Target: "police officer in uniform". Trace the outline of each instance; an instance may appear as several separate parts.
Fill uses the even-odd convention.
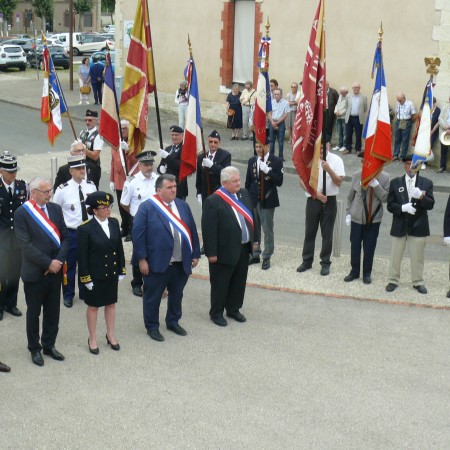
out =
[[[154,157],[156,156],[156,152],[152,151],[145,151],[140,153],[137,157],[139,164],[139,172],[124,184],[121,200],[121,206],[130,213],[134,219],[140,205],[151,196],[155,194],[155,183],[158,175],[153,172]],[[131,282],[132,290],[133,294],[140,297],[143,296],[142,288],[143,282],[142,275],[139,269],[138,261],[135,261],[132,257],[133,278]]]
[[[103,148],[103,141],[100,136],[97,128],[98,120],[98,112],[87,109],[86,113],[85,120],[87,128],[80,133],[80,139],[86,148],[86,161],[95,164],[97,168],[98,179],[100,180],[101,176],[100,158],[100,154]]]
[[[172,145],[165,148],[165,150],[160,150],[161,161],[157,168],[157,172],[160,174],[170,174],[175,176],[177,181],[177,198],[185,200],[188,194],[188,189],[187,178],[179,181],[180,164],[182,151],[184,129],[178,126],[174,125],[170,127]]]
[[[0,157],[0,262],[0,319],[1,321],[5,310],[14,316],[18,317],[22,315],[21,311],[17,308],[17,297],[22,259],[20,250],[15,236],[14,227],[14,213],[17,208],[27,201],[28,197],[28,191],[26,183],[22,180],[16,179],[18,169],[16,157],[5,151]]]
[[[59,204],[62,209],[66,226],[68,230],[69,240],[69,248],[67,256],[67,282],[65,279],[63,284],[64,304],[68,308],[72,307],[75,293],[75,286],[77,259],[77,228],[80,224],[89,219],[85,201],[89,195],[97,191],[94,183],[85,179],[86,171],[86,166],[84,156],[68,156],[68,162],[72,178],[66,183],[59,186],[54,195],[53,202]],[[79,282],[79,295],[80,299],[84,299],[84,286]]]

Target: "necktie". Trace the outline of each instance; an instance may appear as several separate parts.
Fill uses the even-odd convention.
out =
[[[174,261],[182,261],[181,247],[180,240],[180,235],[178,230],[172,224],[173,232],[174,244],[173,251],[173,255],[172,257]],[[172,205],[168,203],[168,207],[172,210]]]
[[[408,196],[410,202],[411,200],[411,194],[413,187],[413,179],[410,178],[408,181]]]
[[[84,196],[82,190],[81,185],[79,185],[79,195],[81,207],[82,214],[82,218],[83,222],[88,220],[88,217],[84,199]]]
[[[42,211],[44,215],[48,217],[47,210],[46,212],[46,207],[44,206],[39,208],[42,210]]]
[[[11,187],[8,187],[8,191],[10,199],[12,199],[13,196],[12,189]]]
[[[237,215],[240,223],[242,235],[242,243],[245,243],[249,241],[249,236],[248,231],[245,220],[243,215],[238,212],[237,211]]]

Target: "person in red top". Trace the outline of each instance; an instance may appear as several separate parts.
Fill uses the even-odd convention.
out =
[[[111,148],[111,160],[110,183],[110,188],[113,193],[115,192],[117,197],[121,219],[121,236],[124,237],[126,242],[131,241],[131,232],[132,218],[129,212],[128,212],[121,206],[120,202],[124,184],[126,180],[126,175],[123,168],[120,152],[125,151],[125,161],[128,173],[129,176],[133,175],[139,171],[136,157],[134,153],[130,154],[127,142],[128,140],[128,136],[129,122],[126,120],[121,120],[122,140],[118,148],[114,147]]]

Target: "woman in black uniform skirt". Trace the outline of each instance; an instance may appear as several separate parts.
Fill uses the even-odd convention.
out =
[[[98,307],[105,307],[106,340],[113,350],[119,350],[120,347],[115,337],[115,319],[116,311],[115,306],[118,295],[118,282],[126,275],[125,261],[119,223],[116,218],[110,218],[112,204],[114,200],[112,195],[99,191],[89,195],[85,201],[88,206],[88,214],[93,215],[92,219],[79,226],[77,231],[78,243],[78,268],[80,280],[87,287],[85,302],[88,306],[86,316],[89,333],[88,344],[90,352],[94,354],[99,354],[96,333]]]

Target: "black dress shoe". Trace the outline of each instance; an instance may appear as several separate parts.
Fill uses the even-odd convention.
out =
[[[393,283],[388,283],[386,287],[386,291],[389,292],[393,292],[397,287],[397,285]]]
[[[88,344],[89,350],[91,354],[98,355],[99,353],[99,349],[97,346],[96,348],[92,348],[90,347],[89,338],[88,339]]]
[[[69,299],[64,299],[64,306],[68,308],[71,308],[73,305],[73,300]]]
[[[204,246],[203,245],[200,249],[200,254],[203,255],[205,254]]]
[[[413,286],[415,290],[416,289],[420,294],[427,294],[427,290],[425,286],[423,285],[416,285],[418,286]]]
[[[445,297],[450,298],[450,289],[447,293],[447,296]]]
[[[243,314],[238,311],[234,313],[227,313],[227,317],[228,317],[232,318],[238,322],[242,323],[246,322],[246,318]]]
[[[118,351],[120,350],[120,346],[119,343],[114,344],[113,345],[110,341],[107,335],[106,333],[106,339],[107,343],[111,348],[113,350]]]
[[[258,256],[254,257],[250,257],[249,261],[249,265],[258,264],[260,263],[260,257]]]
[[[187,334],[186,330],[179,325],[177,324],[173,325],[167,325],[167,329],[174,332],[176,334],[180,336],[186,336]]]
[[[129,234],[128,231],[124,230],[121,230],[120,236],[122,237],[122,238],[127,236]]]
[[[345,277],[344,280],[346,282],[350,282],[354,280],[359,278],[359,276],[354,275],[351,273]]]
[[[3,320],[3,314],[4,314],[2,309],[1,311],[0,309],[0,321]]]
[[[264,260],[263,258],[262,266],[262,270],[268,270],[270,267],[270,259],[266,258]]]
[[[143,297],[143,292],[141,287],[139,286],[134,286],[132,289],[133,295],[140,297]]]
[[[8,307],[10,308],[5,308],[5,312],[6,311],[12,315],[16,317],[18,317],[22,316],[22,312],[16,307]]]
[[[44,361],[40,351],[36,351],[38,352],[32,352],[31,354],[31,358],[33,363],[38,366],[44,366]]]
[[[330,274],[330,270],[329,266],[322,266],[320,273],[320,275],[325,276],[329,275]]]
[[[132,240],[132,236],[129,234],[125,237],[124,242],[131,242]]]
[[[63,361],[65,358],[61,353],[57,351],[55,347],[51,347],[53,348],[44,348],[43,350],[43,354],[51,357],[55,360],[59,361]]]
[[[211,317],[211,321],[217,325],[222,327],[227,326],[227,320],[222,317]]]
[[[304,272],[312,268],[312,266],[308,264],[304,263],[303,263],[296,269],[298,273]]]
[[[150,337],[152,339],[159,342],[163,342],[164,340],[164,338],[159,331],[160,330],[147,330],[147,333]]]
[[[11,371],[10,367],[5,364],[1,362],[0,363],[0,372],[9,372]]]
[[[367,277],[363,277],[363,283],[366,284],[371,284],[372,282],[371,277],[369,276]]]

